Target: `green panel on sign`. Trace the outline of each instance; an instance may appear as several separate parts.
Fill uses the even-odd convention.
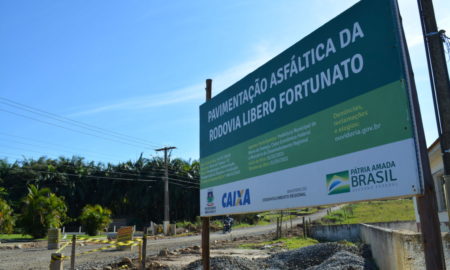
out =
[[[201,159],[201,189],[206,188],[253,177],[314,162],[414,137],[413,135],[404,80],[391,83],[362,95],[286,125],[207,157]]]
[[[200,158],[202,159],[260,135],[316,113],[335,105],[366,93],[382,86],[402,79],[404,72],[401,62],[397,28],[394,18],[390,1],[384,0],[377,1],[363,0],[348,10],[315,31],[300,41],[200,107]]]

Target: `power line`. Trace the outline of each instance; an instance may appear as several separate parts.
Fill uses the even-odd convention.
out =
[[[32,152],[42,155],[42,152],[31,150],[15,146],[7,145],[2,145],[2,147],[15,149],[25,151]]]
[[[157,145],[147,140],[109,130],[89,124],[84,123],[80,121],[74,120],[67,117],[62,116],[40,109],[27,105],[2,97],[0,97],[0,102],[6,105],[30,112],[45,117],[53,119],[60,122],[67,123],[86,129],[105,135],[117,138],[123,140],[127,140],[132,141],[135,143],[144,145],[147,147],[157,147]]]
[[[41,170],[29,167],[22,167],[18,168],[14,168],[16,169],[20,169],[26,171],[31,171],[40,173],[65,175],[90,178],[94,178],[107,179],[123,181],[147,182],[162,182],[163,180],[159,177],[152,177],[136,178],[138,179],[120,177],[102,176],[79,174],[78,174],[63,172],[53,172],[45,170]],[[180,181],[182,180],[172,178],[168,178],[170,184],[171,183],[181,185],[186,187],[190,187],[185,184],[179,184],[179,182],[181,182],[193,185],[200,185],[197,183],[190,182],[184,181]],[[91,171],[87,170],[87,172],[91,173],[98,172],[103,172],[101,171]]]
[[[161,179],[162,176],[159,176],[151,175],[152,171],[147,172],[143,172],[139,174],[133,173],[127,173],[118,171],[96,170],[87,169],[87,167],[83,164],[84,167],[88,173],[96,173],[115,174],[132,176],[143,177],[146,179]],[[199,185],[199,179],[197,178],[189,178],[184,176],[169,174],[169,180],[187,184],[195,185]],[[80,167],[76,167],[76,165],[74,164],[56,164],[55,168],[62,167],[74,169],[80,169]],[[38,170],[31,168],[21,167],[24,169],[29,169],[44,172],[49,172],[47,171]],[[53,159],[45,157],[47,161]],[[193,180],[198,182],[189,181],[187,180]],[[49,165],[54,165],[52,164],[46,164]],[[17,158],[17,156],[14,157]],[[175,178],[172,177],[177,177]]]
[[[86,135],[92,136],[94,137],[103,139],[120,143],[129,145],[137,148],[142,149],[142,146],[135,144],[114,139],[105,137],[90,133],[78,130],[63,126],[50,122],[49,122],[32,117],[11,111],[3,109],[0,109],[0,111],[2,111],[18,116],[46,124],[68,130]]]
[[[42,145],[25,142],[23,142],[9,138],[6,138],[3,140],[7,140],[17,144],[25,145],[37,148],[42,148],[44,147],[49,148],[53,148],[55,152],[56,151],[61,151],[66,153],[70,153],[71,155],[75,155],[76,151],[72,151],[67,149],[63,149],[59,147],[55,147],[52,145]],[[89,155],[108,157],[110,157],[112,156],[105,154],[91,152],[85,151],[83,152],[89,153]],[[0,136],[3,136],[1,133]],[[79,150],[78,150],[78,151],[82,152]]]
[[[38,170],[31,168],[26,168],[28,169],[23,168],[22,169],[26,170],[30,170],[36,172],[50,174],[65,175],[81,177],[87,178],[104,179],[108,179],[116,181],[125,181],[144,182],[155,182],[159,180],[147,179],[133,179],[129,178],[113,177],[98,176],[90,175],[82,175],[69,173],[63,172],[52,172],[48,171]]]
[[[9,137],[22,140],[27,142],[30,141],[34,143],[36,143],[44,145],[49,145],[62,147],[67,148],[67,145],[59,144],[54,142],[46,141],[41,139],[33,138],[26,137],[8,133],[2,132],[0,132],[0,136]],[[94,153],[94,152],[90,152],[90,150],[86,148],[74,147],[72,146],[68,148],[71,149],[75,149],[76,151],[80,151],[85,152]],[[96,155],[97,154],[108,156],[112,156],[110,154],[95,152]]]
[[[178,182],[192,184],[197,184],[198,186],[198,183],[191,182],[182,180],[174,179],[178,181]],[[173,179],[175,178],[170,178]]]
[[[199,189],[199,187],[195,187],[187,186],[171,182],[168,183],[171,184],[179,186],[184,187],[191,189]]]
[[[25,157],[19,157],[15,154],[8,153],[6,152],[0,152],[1,153],[3,153],[4,157],[3,155],[4,158],[13,157],[11,158],[16,159],[16,161],[20,159],[22,159]]]

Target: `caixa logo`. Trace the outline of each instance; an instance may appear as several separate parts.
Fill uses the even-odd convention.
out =
[[[250,195],[250,191],[247,187],[247,189],[238,190],[231,192],[227,192],[222,195],[222,204],[223,208],[232,207],[238,206],[249,205],[251,204]]]

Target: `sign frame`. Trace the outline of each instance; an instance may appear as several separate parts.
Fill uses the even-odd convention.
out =
[[[406,197],[415,196],[423,193],[423,187],[422,165],[419,159],[418,135],[416,122],[411,94],[411,83],[408,72],[408,67],[405,52],[405,45],[401,39],[402,31],[395,5],[391,1],[379,1],[383,3],[374,4],[376,1],[371,1],[363,0],[353,6],[300,41],[247,76],[211,100],[200,107],[201,127],[200,126],[201,137],[200,135],[201,154],[200,163],[202,164],[201,169],[201,177],[200,206],[201,216],[211,216],[229,214],[237,214],[272,210],[335,204],[345,202],[364,201],[378,199]],[[269,69],[267,65],[273,65],[278,58],[305,40],[311,40],[314,34],[327,27],[330,28],[330,24],[335,22],[355,9],[355,7],[365,5],[386,5],[388,3],[389,9],[389,21],[395,29],[394,36],[390,38],[398,47],[393,55],[397,59],[391,61],[396,65],[396,80],[391,80],[389,85],[385,84],[378,86],[376,95],[371,96],[375,91],[372,84],[370,89],[362,93],[356,93],[356,95],[344,98],[342,102],[332,104],[332,105],[319,107],[316,114],[323,113],[332,108],[350,101],[354,98],[360,98],[359,102],[363,105],[361,96],[367,95],[365,105],[369,106],[371,101],[378,97],[378,101],[387,95],[394,92],[401,96],[388,96],[392,99],[398,99],[404,101],[400,109],[404,112],[406,107],[408,109],[407,113],[402,115],[402,121],[396,122],[391,127],[400,124],[405,126],[406,132],[400,136],[396,136],[402,131],[396,131],[391,134],[394,138],[390,138],[388,143],[379,143],[374,146],[365,148],[360,145],[352,152],[343,152],[338,155],[332,156],[327,156],[321,159],[316,157],[316,160],[303,160],[304,163],[297,166],[290,164],[276,171],[264,171],[264,168],[258,168],[259,164],[256,162],[255,170],[261,169],[262,173],[245,178],[240,175],[244,173],[242,167],[227,164],[227,156],[234,156],[244,155],[242,149],[238,149],[233,153],[229,152],[224,154],[220,151],[230,151],[235,145],[236,137],[243,137],[243,140],[238,142],[237,145],[247,143],[246,148],[251,149],[258,148],[261,144],[267,146],[260,142],[270,141],[274,137],[269,134],[275,130],[284,128],[290,125],[294,122],[305,119],[313,114],[308,115],[296,120],[281,121],[276,129],[267,129],[267,125],[263,124],[256,127],[256,133],[261,132],[261,135],[248,135],[243,131],[244,137],[239,133],[245,121],[245,112],[239,120],[241,123],[239,127],[236,123],[238,118],[237,116],[233,124],[229,117],[224,123],[229,123],[226,128],[230,131],[228,134],[218,132],[214,133],[214,126],[212,136],[210,125],[206,125],[208,131],[205,137],[205,119],[213,123],[217,123],[218,119],[222,121],[221,117],[241,106],[242,101],[236,101],[236,95],[245,96],[245,91],[251,88],[251,86],[244,91],[234,90],[232,89],[243,89],[242,85],[250,80],[254,79],[259,72]],[[308,175],[313,175],[316,170],[324,170],[331,166],[330,164],[342,162],[339,157],[343,156],[347,159],[357,161],[363,157],[357,153],[374,148],[381,151],[364,152],[372,154],[377,157],[366,164],[366,166],[361,166],[353,168],[344,168],[342,171],[337,168],[325,174],[326,187],[329,191],[327,196],[332,196],[330,200],[314,201],[306,203],[304,202],[291,204],[283,202],[266,207],[252,207],[255,197],[252,193],[252,189],[259,193],[264,192],[262,189],[257,189],[256,185],[263,185],[269,190],[276,190],[279,186],[283,176],[290,174],[291,179],[296,178],[291,174],[299,173],[292,168],[302,167],[299,172],[306,171]],[[385,169],[385,178],[390,177],[392,183],[398,179],[395,175],[396,172],[391,172],[399,166],[408,166],[410,172],[412,168],[413,174],[401,174],[402,179],[414,179],[406,185],[398,186],[404,192],[389,192],[382,196],[378,195],[366,198],[365,193],[347,200],[346,193],[356,191],[353,187],[353,183],[372,183],[377,184],[377,180],[370,181],[370,176],[377,177],[379,171]],[[358,23],[353,23],[353,29],[343,28],[339,33],[340,40],[333,42],[333,38],[328,39],[324,38],[325,42],[319,43],[316,48],[325,48],[334,47],[335,54],[339,45],[343,49],[350,45],[343,46],[342,36],[345,36],[347,32],[356,37],[354,42],[358,42],[357,38],[364,39],[365,35],[369,35],[362,24],[364,24],[354,20]],[[322,192],[318,186],[311,187],[293,186],[287,190],[286,194],[274,194],[273,196],[257,197],[257,200],[270,201],[295,200],[304,196],[308,191],[311,194]],[[364,118],[372,111],[366,112],[354,105],[345,104],[347,109],[343,108],[334,113],[337,119],[335,122],[345,122],[348,118],[341,118],[338,113],[344,115],[352,114],[351,117],[356,118]],[[400,156],[395,156],[396,160],[382,162],[378,162],[379,158],[377,155],[381,155],[394,147],[397,153],[405,151],[409,151],[407,165],[402,164],[398,165],[398,161],[405,159]],[[317,121],[310,121],[297,126],[291,127],[291,130],[298,130],[296,137],[299,138],[301,134],[310,134],[314,131],[310,130],[318,126]],[[366,59],[360,54],[354,54],[352,58],[346,58],[347,63],[354,64],[358,72],[354,72],[357,76],[359,72],[355,62],[359,61],[366,64]],[[212,181],[213,184],[208,183],[208,178],[214,178],[215,174],[226,173],[226,178],[232,179],[228,182],[221,182],[217,180]],[[265,95],[266,91],[272,91],[272,88],[266,87],[266,90],[262,91],[263,85],[259,84],[260,88],[259,97],[254,98],[255,103],[261,102],[258,98]],[[258,108],[255,108],[256,120],[252,121],[249,126],[265,117],[269,118],[271,115],[265,115],[259,119],[258,112]],[[232,185],[228,192],[216,187],[229,185],[231,183],[239,183],[243,185]],[[212,145],[213,150],[209,150],[209,146],[205,148],[205,143],[208,139],[209,134],[209,141],[218,142]],[[347,130],[343,129],[341,141],[349,140],[345,136],[349,136]],[[283,92],[277,91],[278,99],[275,104],[281,104],[281,96]],[[278,154],[277,151],[273,151],[275,159],[282,160],[283,156]],[[218,164],[212,171],[207,168],[211,163]],[[296,146],[289,143],[284,149],[286,151]],[[325,160],[332,161],[321,167],[319,163]],[[262,102],[255,107],[257,107],[262,104],[260,111],[263,111],[266,103]],[[292,88],[284,87],[284,89],[291,89],[295,94],[295,82]],[[239,106],[235,107],[226,100],[230,100]],[[270,112],[270,104],[267,104],[265,110]],[[220,153],[219,158],[214,160],[215,153]],[[382,114],[382,111],[373,109],[373,112]],[[222,139],[231,134],[229,141]],[[253,91],[256,92],[257,83],[253,85]],[[281,170],[286,175],[275,174]],[[228,108],[227,110],[220,104],[227,104]],[[371,132],[377,130],[375,123]],[[263,76],[267,84],[270,80]],[[307,138],[306,143],[310,140],[314,140],[314,138]],[[288,91],[285,91],[284,97],[288,96]],[[311,53],[320,56],[317,51]],[[253,103],[253,101],[246,104],[245,101],[243,106]],[[250,142],[256,138],[260,138],[255,142]],[[256,155],[256,159],[265,157]],[[296,158],[294,162],[298,162],[298,156],[294,156]],[[286,67],[283,74],[286,78]],[[284,134],[279,132],[275,137]],[[390,124],[385,121],[382,125]],[[363,182],[362,176],[367,177]],[[321,116],[320,119],[326,118],[326,116]],[[303,142],[295,141],[301,145]],[[351,183],[343,185],[342,182]],[[363,60],[358,60],[361,55]],[[285,134],[290,134],[288,129]],[[316,147],[321,144],[316,142]],[[333,54],[333,50],[330,48],[331,54]],[[232,124],[235,128],[229,128]],[[333,137],[335,140],[340,137]],[[404,142],[400,146],[399,142]],[[355,181],[353,177],[358,177]],[[224,125],[221,129],[225,130]],[[217,210],[222,206],[223,209]],[[393,111],[400,114],[399,111]],[[232,132],[238,132],[233,135]],[[245,179],[249,181],[244,183]],[[219,183],[215,185],[214,181]],[[235,95],[231,94],[232,90]],[[236,166],[237,170],[233,171]],[[264,81],[260,78],[260,82]],[[306,103],[305,107],[309,107]],[[360,144],[365,142],[357,142]],[[285,184],[284,188],[288,187]],[[270,178],[269,180],[263,178]],[[331,40],[331,46],[329,40]],[[331,55],[331,58],[335,55]],[[407,170],[403,169],[403,172]]]

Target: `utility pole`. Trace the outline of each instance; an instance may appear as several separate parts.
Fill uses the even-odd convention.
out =
[[[201,218],[202,222],[202,235],[201,233],[202,241],[202,258],[203,270],[210,270],[210,221],[209,217],[203,217]],[[212,97],[212,80],[207,78],[206,83],[206,102],[208,102]]]
[[[164,181],[164,217],[163,226],[164,234],[167,235],[169,231],[170,220],[169,205],[169,194],[168,173],[168,151],[169,151],[177,148],[172,146],[173,147],[166,147],[154,150],[157,151],[164,151],[165,174]]]
[[[448,218],[450,223],[450,85],[443,43],[445,31],[443,30],[438,31],[432,0],[418,0],[419,11],[421,19],[423,33],[431,86],[435,109],[438,130],[443,162],[446,199]]]

